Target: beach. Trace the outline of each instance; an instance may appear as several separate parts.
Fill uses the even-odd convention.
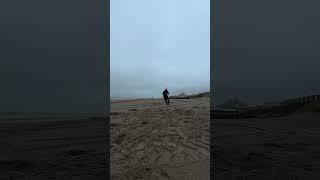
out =
[[[183,180],[192,179],[206,180],[210,178],[210,97],[202,97],[191,99],[178,99],[170,100],[170,105],[166,105],[163,99],[146,99],[113,101],[111,104],[110,151],[111,158],[110,162],[111,178],[115,180],[120,179],[166,179]]]
[[[320,145],[319,141],[320,137],[320,124],[319,120],[320,112],[297,112],[286,116],[276,117],[238,119],[213,119],[213,125],[214,129],[213,138],[213,174],[214,179],[258,179],[262,180],[287,179],[319,179],[320,175]]]
[[[209,179],[210,170],[210,129],[209,124],[210,116],[210,97],[191,99],[179,99],[171,100],[171,105],[166,105],[162,99],[135,99],[111,101],[110,144],[110,169],[111,179]],[[107,123],[105,118],[95,118],[88,116],[45,115],[19,115],[1,115],[0,120],[0,178],[6,179],[31,179],[35,180],[50,179],[76,179],[93,180],[106,179],[108,169],[107,164]]]
[[[62,115],[43,115],[39,116],[31,115],[8,115],[1,116],[0,127],[0,179],[9,179],[20,180],[30,179],[35,180],[54,179],[99,180],[105,180],[107,172],[106,156],[107,142],[107,124],[105,118],[99,118],[77,117],[79,118]]]

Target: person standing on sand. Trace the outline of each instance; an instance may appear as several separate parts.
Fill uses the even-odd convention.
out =
[[[170,103],[169,100],[169,92],[166,88],[163,92],[163,96],[165,101],[167,105]]]

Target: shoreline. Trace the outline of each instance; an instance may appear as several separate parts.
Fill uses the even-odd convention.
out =
[[[64,121],[69,122],[69,121],[73,122],[78,121],[92,121],[96,120],[103,121],[101,120],[105,121],[109,118],[105,115],[58,115],[50,115],[52,114],[44,115],[30,115],[26,114],[12,115],[1,115],[0,113],[0,124],[3,123],[28,123],[55,122],[59,122]]]

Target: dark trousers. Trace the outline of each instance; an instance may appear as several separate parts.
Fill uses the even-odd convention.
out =
[[[169,101],[169,97],[165,95],[164,94],[164,99],[167,105],[168,104],[171,103]]]

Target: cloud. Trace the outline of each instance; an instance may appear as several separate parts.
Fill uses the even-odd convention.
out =
[[[133,4],[127,0],[112,1],[111,8],[111,96],[122,96],[126,97],[135,96],[143,97],[160,96],[163,89],[166,87],[170,90],[175,91],[188,88],[197,89],[210,86],[210,54],[209,50],[210,44],[210,20],[209,1],[205,0],[199,1],[137,1]]]

